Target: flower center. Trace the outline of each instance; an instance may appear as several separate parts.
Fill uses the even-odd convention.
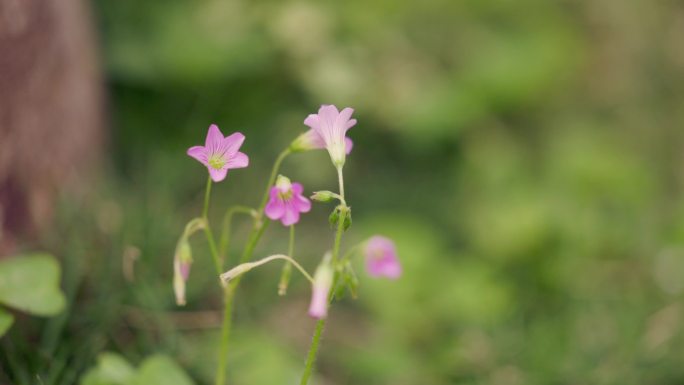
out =
[[[292,198],[293,193],[291,189],[285,192],[279,191],[278,194],[279,198],[283,200],[288,200]]]
[[[213,156],[208,159],[208,164],[213,168],[217,170],[219,170],[224,166],[226,162],[225,161],[222,157],[218,156]]]

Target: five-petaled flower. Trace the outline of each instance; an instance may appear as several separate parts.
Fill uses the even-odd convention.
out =
[[[286,177],[279,175],[276,182],[275,186],[270,189],[270,199],[268,203],[265,207],[265,213],[267,217],[273,220],[280,220],[284,226],[289,226],[297,223],[300,217],[300,213],[305,213],[311,210],[311,202],[303,196],[303,186],[298,182],[293,183]]]
[[[368,274],[374,277],[384,277],[392,279],[396,279],[400,277],[402,273],[402,268],[399,262],[394,242],[388,238],[381,236],[373,236],[365,243],[364,252],[366,260],[366,267]]]
[[[249,161],[247,155],[239,151],[239,150],[246,137],[241,133],[237,132],[225,137],[216,125],[212,124],[209,128],[204,146],[194,146],[188,149],[187,154],[200,162],[206,166],[213,181],[218,182],[222,181],[226,176],[229,169],[248,167]]]
[[[354,109],[346,107],[341,112],[333,105],[322,105],[317,114],[309,114],[303,123],[311,128],[295,140],[292,146],[295,150],[303,150],[313,148],[326,148],[335,166],[340,167],[344,165],[346,156],[352,149],[352,141],[346,137],[347,131],[357,123],[356,119],[350,119]]]

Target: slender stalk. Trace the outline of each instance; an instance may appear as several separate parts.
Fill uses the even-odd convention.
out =
[[[258,212],[260,217],[263,216],[263,211],[268,199],[271,188],[275,182],[276,177],[279,169],[282,162],[291,152],[289,147],[281,152],[274,163],[266,188],[259,207]]]
[[[336,268],[339,255],[342,235],[344,231],[344,223],[348,210],[344,197],[344,184],[342,171],[342,167],[337,167],[339,187],[340,188],[341,206],[340,214],[332,254],[332,265]],[[326,319],[320,319],[317,323],[310,348],[308,353],[304,371],[299,385],[306,385],[312,373],[323,330],[324,330]],[[333,293],[337,283],[338,277],[337,268],[336,271],[329,297],[329,303],[333,298]]]
[[[225,363],[227,362],[228,346],[232,321],[232,316],[231,318],[234,289],[230,286],[226,285],[224,288],[224,310],[221,335],[221,341],[219,353],[218,370],[217,369],[215,384],[218,385],[223,385],[225,381]]]
[[[317,322],[316,326],[309,351],[307,357],[305,370],[300,382],[300,385],[306,385],[312,373],[313,364],[314,364],[317,352],[322,334],[325,324],[325,319],[321,319]]]
[[[222,281],[228,282],[238,278],[238,277],[252,269],[277,259],[282,259],[293,265],[309,280],[311,284],[314,284],[314,279],[302,266],[289,256],[281,254],[275,254],[254,262],[250,262],[239,265],[232,269],[222,274],[221,277]]]
[[[219,274],[222,272],[222,264],[218,252],[211,228],[209,223],[208,216],[208,211],[211,191],[212,181],[210,176],[208,176],[205,194],[204,205],[202,213],[202,217],[205,223],[204,229],[214,263],[215,267]]]
[[[230,241],[230,236],[233,216],[236,214],[243,214],[252,216],[256,216],[256,211],[250,207],[244,206],[233,206],[227,210],[224,216],[223,222],[222,231],[219,244],[219,254],[221,257],[223,263],[227,258],[227,254]],[[223,271],[223,265],[222,268]]]
[[[212,182],[211,176],[208,176],[207,181],[205,192],[204,204],[202,213],[202,217],[206,220],[208,213],[209,204],[210,196],[211,192]]]
[[[263,221],[263,213],[268,199],[271,186],[273,185],[282,161],[292,152],[288,148],[280,153],[273,165],[269,179],[261,202],[258,208],[254,223],[239,262],[241,264],[251,259],[255,248],[269,223],[269,220]],[[231,323],[232,323],[232,304],[234,299],[234,295],[242,276],[239,276],[224,288],[224,314],[222,324],[222,335],[215,385],[223,385],[225,377],[226,365]],[[219,271],[219,276],[222,272],[223,271]]]
[[[343,167],[340,166],[336,167],[338,176],[338,182],[340,193],[339,192],[341,202],[343,206],[346,206],[345,196],[344,187],[344,182],[342,168]]]
[[[282,269],[281,276],[279,281],[278,290],[278,294],[282,296],[286,294],[291,274],[292,268],[290,263],[285,263]],[[293,258],[294,258],[295,227],[293,223],[290,227],[290,232],[288,251],[288,255]]]

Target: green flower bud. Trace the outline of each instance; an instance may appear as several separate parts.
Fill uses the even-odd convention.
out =
[[[333,199],[337,199],[339,198],[338,194],[332,193],[334,192],[323,190],[325,191],[320,191],[314,192],[314,193],[311,197],[311,199],[316,201],[323,202],[329,202],[333,200]]]

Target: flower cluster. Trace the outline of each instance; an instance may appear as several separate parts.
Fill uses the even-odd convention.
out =
[[[246,136],[238,132],[225,136],[214,123],[209,127],[204,146],[193,146],[187,150],[187,154],[203,164],[209,172],[203,214],[189,222],[177,245],[174,260],[174,290],[178,305],[185,305],[185,285],[188,279],[193,256],[188,237],[200,229],[204,230],[221,283],[226,289],[235,287],[242,275],[259,266],[277,260],[285,260],[279,287],[279,294],[285,295],[293,265],[307,278],[311,285],[311,298],[308,315],[323,322],[327,316],[330,303],[342,292],[349,289],[355,297],[358,281],[352,267],[352,258],[357,250],[363,250],[366,270],[370,277],[396,279],[403,274],[394,242],[384,236],[373,236],[344,255],[340,253],[342,234],[351,226],[351,209],[346,203],[344,189],[343,166],[354,145],[346,133],[358,122],[352,116],[353,108],[338,109],[333,105],[322,105],[316,114],[310,114],[303,121],[309,129],[297,137],[279,157],[275,164],[261,205],[256,209],[238,205],[226,211],[219,249],[216,245],[211,227],[207,216],[212,182],[221,182],[226,178],[228,170],[248,167],[249,157],[240,150]],[[332,249],[326,253],[312,276],[294,258],[295,225],[299,223],[302,215],[311,211],[312,207],[311,201],[304,194],[304,186],[282,175],[277,175],[282,160],[289,154],[315,149],[326,149],[337,172],[339,187],[338,193],[325,190],[314,192],[310,199],[320,203],[338,202],[329,218],[330,224],[337,228]],[[278,221],[290,230],[289,254],[275,254],[257,261],[251,261],[253,252],[268,220]],[[253,226],[239,263],[229,270],[223,273],[224,262],[227,258],[231,219],[235,213],[249,214],[253,220]],[[317,331],[301,384],[306,384],[311,372],[320,335]],[[223,338],[216,383],[222,383],[225,369],[225,352],[228,340]],[[231,314],[228,310],[223,321],[223,336],[228,335]],[[226,309],[230,309],[233,290],[226,290]]]

